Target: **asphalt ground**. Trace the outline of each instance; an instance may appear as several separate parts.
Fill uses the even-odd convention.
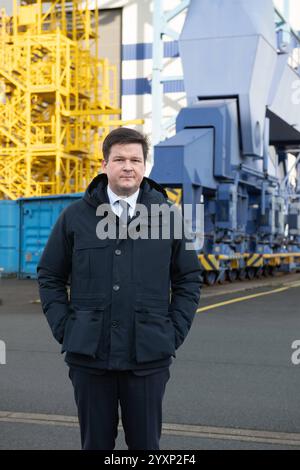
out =
[[[291,358],[293,351],[291,345],[296,340],[300,340],[300,273],[265,279],[204,288],[198,311],[188,338],[177,353],[177,357],[171,367],[171,378],[167,386],[164,402],[163,429],[161,449],[175,450],[242,449],[300,449],[300,365],[293,365]],[[0,339],[6,343],[6,364],[0,365],[0,449],[80,449],[79,431],[72,389],[59,345],[53,340],[39,303],[36,280],[2,279],[0,286]],[[116,449],[126,449],[123,432],[120,428]]]

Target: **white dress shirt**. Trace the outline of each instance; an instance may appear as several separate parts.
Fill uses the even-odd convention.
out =
[[[119,196],[112,191],[109,185],[107,187],[107,194],[113,211],[116,215],[120,217],[121,214],[123,209],[121,207],[119,203],[120,198],[121,199],[129,204],[129,215],[131,218],[134,214],[135,209],[137,200],[139,193],[139,189],[129,197]]]

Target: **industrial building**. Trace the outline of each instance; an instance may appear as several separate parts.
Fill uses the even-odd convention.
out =
[[[146,175],[165,189],[170,203],[177,207],[191,230],[203,279],[201,297],[189,338],[171,366],[177,369],[165,404],[166,416],[162,432],[162,449],[214,449],[300,449],[299,367],[300,363],[299,313],[300,263],[300,0],[0,0],[0,411],[0,449],[79,449],[78,422],[63,368],[59,362],[62,349],[54,341],[46,327],[36,280],[38,263],[53,227],[64,210],[81,199],[91,180],[101,172],[103,141],[110,131],[119,127],[130,127],[148,135],[150,145]],[[95,246],[91,244],[88,260],[105,277],[109,271],[92,259]],[[111,321],[109,299],[105,305],[106,322],[117,332],[118,321]],[[96,309],[98,300],[94,294],[88,293],[85,301]],[[150,295],[142,321],[158,299]],[[124,436],[120,432],[118,446],[125,449]],[[122,251],[117,249],[113,253],[119,261]],[[69,281],[64,287],[70,300]]]
[[[247,11],[240,11],[241,26],[231,20],[236,8],[222,5],[221,18],[226,18],[226,25],[216,19],[214,3],[162,0],[135,2],[74,2],[13,1],[10,6],[11,17],[2,10],[1,23],[1,112],[0,207],[1,215],[0,264],[6,274],[17,273],[21,276],[32,276],[51,228],[65,202],[79,196],[100,169],[102,141],[111,129],[120,125],[132,125],[150,136],[153,147],[148,165],[148,174],[166,187],[174,204],[204,204],[204,242],[199,257],[207,284],[272,275],[277,270],[294,271],[298,269],[300,256],[299,161],[299,38],[297,27],[299,19],[297,2],[257,2]],[[233,54],[241,40],[245,46]],[[196,47],[194,55],[188,47],[191,43]],[[52,213],[53,201],[59,208]],[[251,45],[246,38],[251,35],[253,39]],[[28,204],[31,209],[19,211]],[[43,198],[25,200],[19,198]]]

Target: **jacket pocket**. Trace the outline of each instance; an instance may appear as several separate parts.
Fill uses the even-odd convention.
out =
[[[80,354],[96,358],[96,354],[102,337],[103,323],[103,309],[75,309],[66,322],[62,348],[62,353],[65,352]]]
[[[153,313],[143,311],[137,308],[135,312],[135,336],[136,358],[137,363],[141,363],[150,362],[167,358],[171,356],[175,356],[175,329],[171,319],[167,314],[166,310],[160,313],[157,311]]]
[[[107,239],[103,240],[75,240],[72,263],[72,277],[79,279],[99,278],[104,277],[103,271],[104,272],[103,266],[106,266],[107,262],[109,243]]]

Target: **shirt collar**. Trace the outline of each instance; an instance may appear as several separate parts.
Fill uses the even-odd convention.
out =
[[[121,199],[125,201],[133,208],[135,207],[139,193],[140,189],[139,189],[134,193],[130,196],[125,198],[120,196],[119,196],[113,192],[108,183],[107,188],[107,194],[111,205],[113,205],[118,201]]]

